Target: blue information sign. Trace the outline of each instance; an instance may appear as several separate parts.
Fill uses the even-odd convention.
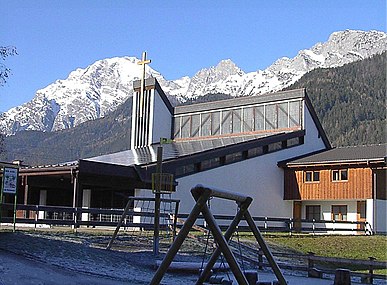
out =
[[[5,167],[3,170],[3,180],[2,187],[3,193],[12,194],[16,194],[17,190],[18,178],[18,169],[16,168],[9,168]]]

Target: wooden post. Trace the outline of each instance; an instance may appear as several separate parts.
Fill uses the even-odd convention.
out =
[[[176,237],[177,227],[177,223],[179,207],[179,201],[176,201],[174,217],[173,218],[173,241],[174,241]]]
[[[170,264],[187,236],[190,230],[194,224],[201,211],[203,207],[206,203],[209,197],[209,193],[204,193],[206,194],[202,195],[196,203],[194,207],[183,225],[174,242],[169,249],[167,253],[162,262],[158,268],[149,285],[156,285],[160,284],[160,282]]]
[[[133,199],[130,198],[128,201],[126,206],[120,219],[119,223],[118,223],[116,228],[110,241],[108,244],[106,249],[109,250],[111,247],[118,233],[121,226],[124,221],[132,203]]]
[[[258,269],[261,270],[263,269],[263,253],[262,249],[259,249],[258,254]]]
[[[373,284],[373,269],[374,269],[372,264],[370,264],[369,267],[369,283],[367,284]],[[377,259],[373,257],[369,257],[370,262],[371,261],[375,261]]]
[[[73,182],[73,208],[75,209],[77,205],[77,201],[78,183],[78,171],[74,172],[72,170],[71,174]],[[77,230],[76,226],[77,222],[77,213],[75,212],[74,211],[73,216],[73,217],[74,224],[73,229],[75,233]]]
[[[308,271],[314,267],[314,262],[312,258],[310,257],[312,257],[316,254],[312,252],[308,252]]]
[[[334,283],[334,285],[351,285],[350,272],[348,269],[336,269]]]
[[[24,205],[28,205],[28,191],[29,193],[28,184],[28,176],[22,176],[22,180],[24,184]],[[24,218],[29,218],[30,216],[29,210],[24,210]]]

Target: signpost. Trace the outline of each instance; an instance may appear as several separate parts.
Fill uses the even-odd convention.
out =
[[[18,166],[14,165],[6,164],[0,164],[0,168],[2,166],[2,170],[3,174],[1,187],[0,200],[0,223],[1,225],[2,215],[2,211],[1,207],[3,202],[3,198],[4,194],[7,194],[14,195],[14,201],[13,222],[13,231],[15,231],[16,217],[16,211],[17,195],[18,177],[19,171]]]

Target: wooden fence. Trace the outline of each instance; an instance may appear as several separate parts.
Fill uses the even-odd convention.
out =
[[[32,225],[36,228],[40,225],[57,226],[71,226],[75,229],[81,227],[106,227],[115,228],[124,210],[118,209],[77,208],[67,207],[28,205],[17,204],[16,207],[17,212],[15,222],[12,215],[14,207],[13,204],[2,203],[1,206],[1,223],[11,223],[16,222],[17,225],[27,224]],[[253,217],[253,219],[261,231],[265,233],[281,232],[292,233],[346,233],[371,234],[372,231],[367,223],[361,222],[330,221],[324,220],[320,221],[298,220],[287,218]],[[280,264],[281,268],[286,269],[306,271],[309,276],[321,277],[323,273],[328,274],[334,273],[334,271],[326,268],[318,267],[321,262],[328,263],[356,265],[363,267],[368,268],[368,273],[351,272],[351,275],[360,277],[364,283],[373,284],[373,279],[382,279],[387,280],[386,275],[375,274],[374,269],[387,267],[387,262],[376,261],[372,258],[369,260],[357,260],[317,256],[312,253],[305,255],[297,255],[285,253],[280,253],[272,252],[277,257],[286,257],[299,260],[304,258],[306,266],[297,266],[285,264]],[[153,211],[139,211],[130,210],[122,225],[123,228],[128,228],[149,230],[153,230]],[[162,221],[171,221],[167,223],[160,223],[160,230],[170,230],[172,226],[174,231],[181,226],[183,221],[188,215],[184,214],[177,215],[169,213],[161,213],[160,217]],[[257,267],[261,269],[269,265],[264,258],[263,254],[258,250],[249,248],[249,252],[254,252],[254,258],[246,256],[240,256],[250,262],[255,263]],[[225,227],[229,221],[233,219],[233,216],[218,215],[214,215],[220,226]],[[245,227],[243,223],[238,227],[239,231],[243,231]],[[135,217],[141,217],[140,222],[135,222]],[[338,225],[346,226],[346,228],[338,227]],[[149,217],[148,222],[142,221]]]
[[[281,268],[286,269],[302,271],[307,271],[308,277],[323,278],[323,274],[335,274],[336,269],[331,269],[321,264],[329,264],[337,266],[341,268],[349,267],[351,268],[356,267],[362,270],[366,270],[369,272],[365,273],[351,270],[350,275],[354,277],[358,277],[361,279],[361,283],[366,284],[374,284],[374,279],[387,280],[387,275],[377,274],[373,271],[376,269],[387,269],[387,261],[376,261],[374,257],[369,257],[369,260],[347,259],[343,258],[316,256],[313,252],[305,255],[301,254],[280,253],[276,253],[272,253],[277,257],[284,257],[296,260],[304,260],[308,266],[299,266],[283,264],[279,264]],[[263,253],[259,250],[258,252],[258,260],[257,265],[259,269],[270,266],[264,259]]]
[[[16,204],[16,224],[23,224],[43,225],[56,226],[72,226],[76,228],[83,226],[92,227],[115,227],[123,213],[123,209],[80,208],[52,206],[30,205]],[[252,217],[259,229],[265,233],[281,232],[292,233],[310,233],[315,234],[322,233],[333,234],[337,233],[356,234],[372,234],[372,230],[368,222],[348,221],[320,220],[307,220],[301,219],[297,220],[290,218]],[[154,214],[152,209],[146,210],[136,211],[132,209],[128,213],[127,218],[124,220],[123,227],[132,227],[146,229],[153,229],[153,220]],[[172,222],[173,228],[182,226],[177,223],[177,218],[182,219],[187,218],[188,214],[167,213],[165,212],[160,215],[161,220],[160,229],[170,228]],[[1,218],[1,223],[13,223],[13,204],[4,203],[0,205],[2,213]],[[225,215],[214,215],[214,216],[221,228],[225,228],[234,217]],[[238,230],[242,231],[248,228],[242,220]],[[134,222],[134,217],[139,218]]]

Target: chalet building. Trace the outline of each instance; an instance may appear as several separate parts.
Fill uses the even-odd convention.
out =
[[[367,221],[370,225],[373,232],[387,233],[387,211],[386,176],[387,144],[377,145],[336,148],[284,162],[278,163],[284,170],[284,200],[293,202],[293,217],[297,219],[318,220],[353,221]]]
[[[152,196],[152,173],[156,172],[157,148],[163,146],[163,172],[173,174],[174,178],[172,198],[180,199],[180,213],[189,213],[195,203],[189,190],[198,183],[245,194],[255,198],[249,210],[253,216],[292,217],[294,202],[289,198],[284,199],[285,170],[277,166],[278,162],[332,148],[312,106],[305,89],[301,89],[186,106],[172,107],[156,79],[148,78],[142,88],[139,80],[134,83],[135,94],[133,98],[132,123],[130,149],[123,151],[62,164],[37,167],[24,167],[20,169],[20,184],[17,203],[79,207],[104,208],[123,208],[127,201],[127,196]],[[211,206],[214,212],[221,214],[235,214],[236,210],[235,205],[229,206],[214,200]],[[160,141],[168,143],[160,145]]]

